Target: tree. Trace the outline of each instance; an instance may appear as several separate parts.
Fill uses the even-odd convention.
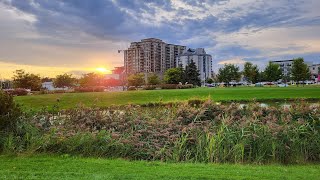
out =
[[[206,81],[206,83],[210,84],[214,83],[214,80],[211,78],[207,78]]]
[[[133,74],[128,77],[128,85],[131,86],[135,86],[135,87],[144,85],[145,84],[144,75],[143,73],[139,73],[137,74]]]
[[[282,77],[282,81],[286,83],[291,80],[291,79],[290,75],[283,75]]]
[[[24,70],[20,69],[21,70],[17,70],[13,73],[15,73],[13,77],[14,86],[17,88],[21,88],[30,89],[34,91],[36,91],[40,90],[41,86],[41,79],[39,75],[38,75],[27,73]]]
[[[87,73],[89,74],[84,74],[79,80],[80,86],[84,87],[88,87],[99,86],[103,85],[103,81],[104,79],[103,75],[94,73]]]
[[[64,73],[66,74],[59,75],[58,74],[54,80],[54,86],[60,88],[70,87],[74,86],[75,80],[76,79],[72,77],[72,74],[70,74]]]
[[[148,84],[151,85],[155,85],[160,84],[160,80],[158,76],[155,74],[150,74],[148,77]]]
[[[182,68],[173,68],[169,69],[165,72],[164,79],[166,83],[171,84],[180,84],[178,83],[183,82],[183,77],[184,73]]]
[[[217,76],[217,77],[220,82],[224,82],[228,85],[229,85],[231,81],[236,80],[234,81],[239,81],[241,75],[239,71],[239,67],[234,65],[235,64],[225,64],[224,67],[220,68],[219,67],[219,72]]]
[[[200,74],[198,69],[197,68],[196,64],[192,61],[191,62],[191,63],[186,66],[185,69],[184,74],[184,78],[185,82],[188,82],[189,84],[198,85],[196,86],[201,86],[201,79],[199,78]]]
[[[122,81],[118,79],[112,78],[108,78],[110,79],[106,79],[104,82],[104,86],[108,86],[112,87],[117,86],[121,86],[122,85]]]
[[[42,84],[44,82],[52,82],[53,80],[54,79],[47,77],[45,77],[41,79]]]
[[[244,65],[244,70],[243,74],[249,82],[254,83],[258,82],[259,80],[259,70],[257,66],[258,65],[253,65],[252,63],[248,62],[247,61]]]
[[[258,78],[259,83],[260,82],[267,81],[265,77],[266,77],[265,74],[264,70],[263,72],[262,70],[260,73],[259,71]]]
[[[304,59],[302,58],[296,58],[298,59],[294,59],[292,66],[291,72],[292,78],[293,80],[297,82],[297,86],[299,81],[304,81],[310,79],[310,72],[307,64],[304,63]]]
[[[274,64],[276,63],[269,62],[266,68],[265,67],[264,75],[266,80],[272,82],[276,81],[280,79],[281,79],[282,75],[282,74],[279,64]]]

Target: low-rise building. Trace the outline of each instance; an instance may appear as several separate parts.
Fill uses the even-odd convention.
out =
[[[51,81],[47,81],[49,82],[43,82],[41,85],[42,88],[48,90],[49,91],[64,90],[69,90],[69,88],[68,87],[60,88],[55,87],[53,82]]]
[[[0,89],[10,89],[14,88],[13,83],[13,81],[7,80],[0,80]]]
[[[294,60],[280,60],[278,61],[271,61],[272,63],[279,64],[280,68],[282,72],[282,75],[285,76],[290,77],[291,75],[292,63],[293,65]],[[304,63],[308,65],[309,66],[313,65],[312,64],[312,62],[305,61]]]
[[[190,49],[185,50],[182,54],[178,56],[176,60],[177,62],[177,66],[175,67],[180,67],[184,68],[193,61],[196,65],[198,69],[200,74],[200,78],[202,82],[205,82],[206,79],[211,78],[213,73],[212,70],[212,56],[206,53],[204,49],[205,48],[200,48],[194,49],[188,48]]]
[[[311,80],[318,81],[316,82],[320,82],[320,64],[314,64],[309,66],[309,70],[311,75]]]
[[[279,65],[282,72],[282,75],[285,76],[291,76],[291,72],[292,64],[294,60],[281,60],[277,61],[273,61],[271,62]]]

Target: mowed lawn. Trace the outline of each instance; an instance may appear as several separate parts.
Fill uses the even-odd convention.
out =
[[[241,165],[237,164],[233,165],[227,164],[202,164],[180,163],[147,162],[143,161],[129,161],[117,159],[116,160],[102,159],[66,157],[48,156],[21,157],[16,157],[0,156],[0,179],[306,179],[310,180],[315,179],[319,179],[320,175],[320,165],[292,165],[288,166],[280,165]]]
[[[78,93],[51,94],[43,95],[36,95],[15,97],[15,101],[27,108],[33,108],[37,109],[45,107],[52,107],[58,104],[60,108],[72,108],[81,103],[87,106],[95,105],[99,106],[122,105],[130,103],[135,104],[143,104],[151,102],[164,102],[185,101],[193,98],[206,99],[210,98],[216,101],[229,100],[251,100],[255,99],[260,100],[284,99],[299,98],[313,98],[320,99],[320,86],[315,86],[297,87],[293,86],[285,88],[275,87],[248,87],[226,88],[205,88],[185,89],[163,90],[145,90],[137,91],[115,92]],[[59,99],[59,104],[56,100]]]

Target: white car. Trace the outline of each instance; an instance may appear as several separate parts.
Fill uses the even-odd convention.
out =
[[[286,84],[282,83],[283,84],[279,84],[276,86],[281,87],[288,87],[290,85]]]

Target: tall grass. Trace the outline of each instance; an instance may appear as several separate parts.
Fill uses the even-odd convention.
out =
[[[230,163],[297,163],[320,162],[320,117],[319,104],[309,104],[303,101],[298,102],[289,109],[271,107],[263,108],[256,104],[251,104],[247,107],[242,107],[238,104],[220,105],[210,101],[205,102],[194,100],[186,103],[157,106],[151,105],[147,107],[143,107],[135,105],[130,105],[123,107],[95,108],[78,107],[72,110],[49,112],[44,111],[34,115],[22,117],[23,121],[19,121],[21,128],[25,135],[21,137],[13,134],[6,137],[3,152],[19,152],[73,154],[86,156],[109,157],[121,157],[131,159],[137,159],[171,161]]]

